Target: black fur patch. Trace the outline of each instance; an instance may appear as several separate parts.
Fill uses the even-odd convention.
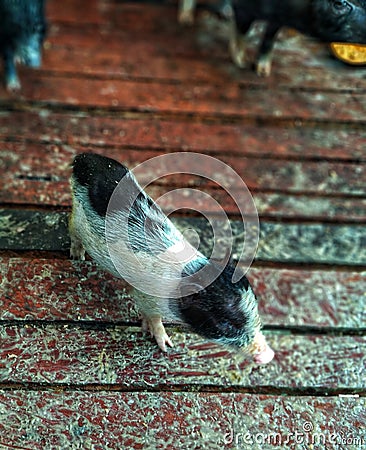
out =
[[[120,163],[112,159],[93,153],[83,153],[78,155],[74,158],[73,167],[73,174],[77,182],[88,189],[89,200],[92,207],[101,217],[105,217],[107,213],[110,199],[114,191],[121,180],[130,170]],[[128,219],[129,242],[133,251],[137,252],[141,251],[152,254],[162,252],[171,245],[169,241],[163,242],[162,237],[168,235],[169,230],[166,223],[166,216],[150,197],[135,184],[136,189],[139,189],[129,214]],[[156,241],[156,251],[147,243]],[[153,221],[149,216],[149,212],[154,212]],[[122,200],[120,208],[124,207]]]
[[[237,341],[239,346],[250,342],[254,335],[254,326],[252,326],[256,321],[251,308],[246,311],[242,309],[242,294],[250,288],[248,280],[245,276],[238,282],[233,284],[231,280],[234,268],[230,264],[211,285],[196,293],[191,295],[184,296],[184,277],[182,283],[182,297],[178,302],[178,311],[183,321],[187,324],[197,333],[211,340],[222,341],[226,339],[232,341]],[[198,279],[192,281],[199,286],[202,285],[202,280]],[[213,268],[213,270],[218,270],[218,268]]]
[[[8,46],[14,50],[14,47],[19,43],[26,44],[28,36],[34,33],[38,33],[40,42],[42,42],[45,36],[47,25],[45,17],[45,0],[2,0],[0,3],[0,49],[4,49]]]
[[[92,207],[102,217],[106,216],[109,201],[115,189],[120,181],[128,172],[127,168],[115,160],[93,153],[81,153],[74,158],[73,165],[73,175],[79,184],[88,188],[89,198]]]

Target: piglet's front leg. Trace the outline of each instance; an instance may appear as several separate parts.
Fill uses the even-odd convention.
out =
[[[142,330],[145,332],[150,332],[151,336],[154,337],[160,349],[165,352],[167,351],[167,345],[173,348],[173,344],[166,332],[162,320],[162,310],[161,303],[165,301],[164,299],[149,295],[133,288],[132,297],[135,300],[142,317]]]
[[[159,347],[163,352],[167,352],[167,345],[173,348],[173,344],[170,338],[167,334],[161,318],[162,317],[156,316],[149,317],[142,313],[142,330],[145,332],[149,331],[152,337],[154,337]]]

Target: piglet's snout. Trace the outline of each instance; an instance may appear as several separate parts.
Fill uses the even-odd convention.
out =
[[[265,350],[258,354],[254,355],[254,357],[253,359],[256,364],[266,364],[270,362],[274,357],[275,354],[271,347],[270,348],[267,344],[267,348]]]
[[[259,332],[256,336],[249,352],[253,354],[253,359],[256,364],[267,364],[273,359],[275,354],[271,347],[267,343],[263,334]]]

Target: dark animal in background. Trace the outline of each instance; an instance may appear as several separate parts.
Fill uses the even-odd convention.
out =
[[[234,22],[232,35],[230,41],[230,52],[235,63],[240,67],[244,67],[247,63],[247,57],[245,35],[254,21],[260,20],[266,22],[266,27],[263,39],[260,45],[256,66],[257,74],[263,76],[269,76],[271,69],[271,55],[275,36],[281,27],[288,27],[293,28],[302,33],[328,43],[333,42],[356,43],[366,43],[366,0],[233,0]]]
[[[2,55],[4,64],[4,75],[6,88],[11,91],[20,89],[21,85],[16,70],[16,65],[18,62],[30,67],[39,67],[41,64],[41,53],[46,27],[44,0],[0,0],[0,51]]]
[[[219,0],[216,4],[210,3],[205,4],[206,8],[221,17],[233,17],[233,21],[229,47],[232,58],[235,64],[243,69],[249,62],[247,53],[246,34],[253,22],[258,21],[266,21],[266,27],[259,51],[256,63],[256,72],[262,76],[269,76],[271,69],[272,51],[275,38],[278,31],[283,27],[293,28],[302,33],[328,43],[333,42],[353,43],[366,44],[366,0]],[[193,15],[196,5],[196,0],[180,0],[179,5],[178,20],[184,24],[193,24]]]
[[[136,289],[133,296],[142,314],[144,330],[149,330],[162,350],[166,352],[166,345],[173,345],[162,324],[162,317],[180,321],[191,327],[193,331],[212,341],[251,353],[256,363],[267,363],[273,358],[274,352],[267,344],[261,331],[256,298],[245,275],[236,283],[232,283],[233,264],[223,266],[210,260],[191,246],[159,207],[142,189],[131,172],[126,167],[114,160],[93,153],[85,153],[75,156],[71,181],[73,204],[70,220],[71,257],[84,259],[85,251],[103,268],[120,278],[122,273],[128,273],[131,278],[150,288],[149,292]],[[108,209],[109,202],[120,180],[123,180],[122,201],[115,209]],[[201,268],[208,268],[215,278],[211,285],[204,285]],[[106,223],[107,214],[113,225],[111,242],[106,235]],[[111,257],[111,246],[115,247],[118,261]],[[133,203],[127,207],[123,202],[132,197]],[[136,263],[136,254],[144,262],[143,266]],[[177,296],[170,295],[177,286]],[[184,249],[185,258],[181,257],[180,249]],[[121,227],[121,220],[129,226]],[[190,290],[191,285],[200,289]]]

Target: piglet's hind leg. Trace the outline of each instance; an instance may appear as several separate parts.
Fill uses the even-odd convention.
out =
[[[85,250],[84,248],[81,240],[77,234],[74,230],[74,226],[73,224],[72,217],[69,222],[69,233],[71,242],[70,249],[70,256],[72,259],[81,260],[85,260]]]
[[[146,331],[150,331],[150,333],[155,339],[160,349],[165,352],[167,351],[167,343],[171,347],[173,347],[173,344],[170,338],[166,332],[160,316],[153,316],[151,317],[144,314],[142,316],[142,330],[146,332]]]
[[[79,260],[85,260],[85,251],[81,242],[82,241],[76,238],[72,237],[71,238],[70,255],[72,259]]]

